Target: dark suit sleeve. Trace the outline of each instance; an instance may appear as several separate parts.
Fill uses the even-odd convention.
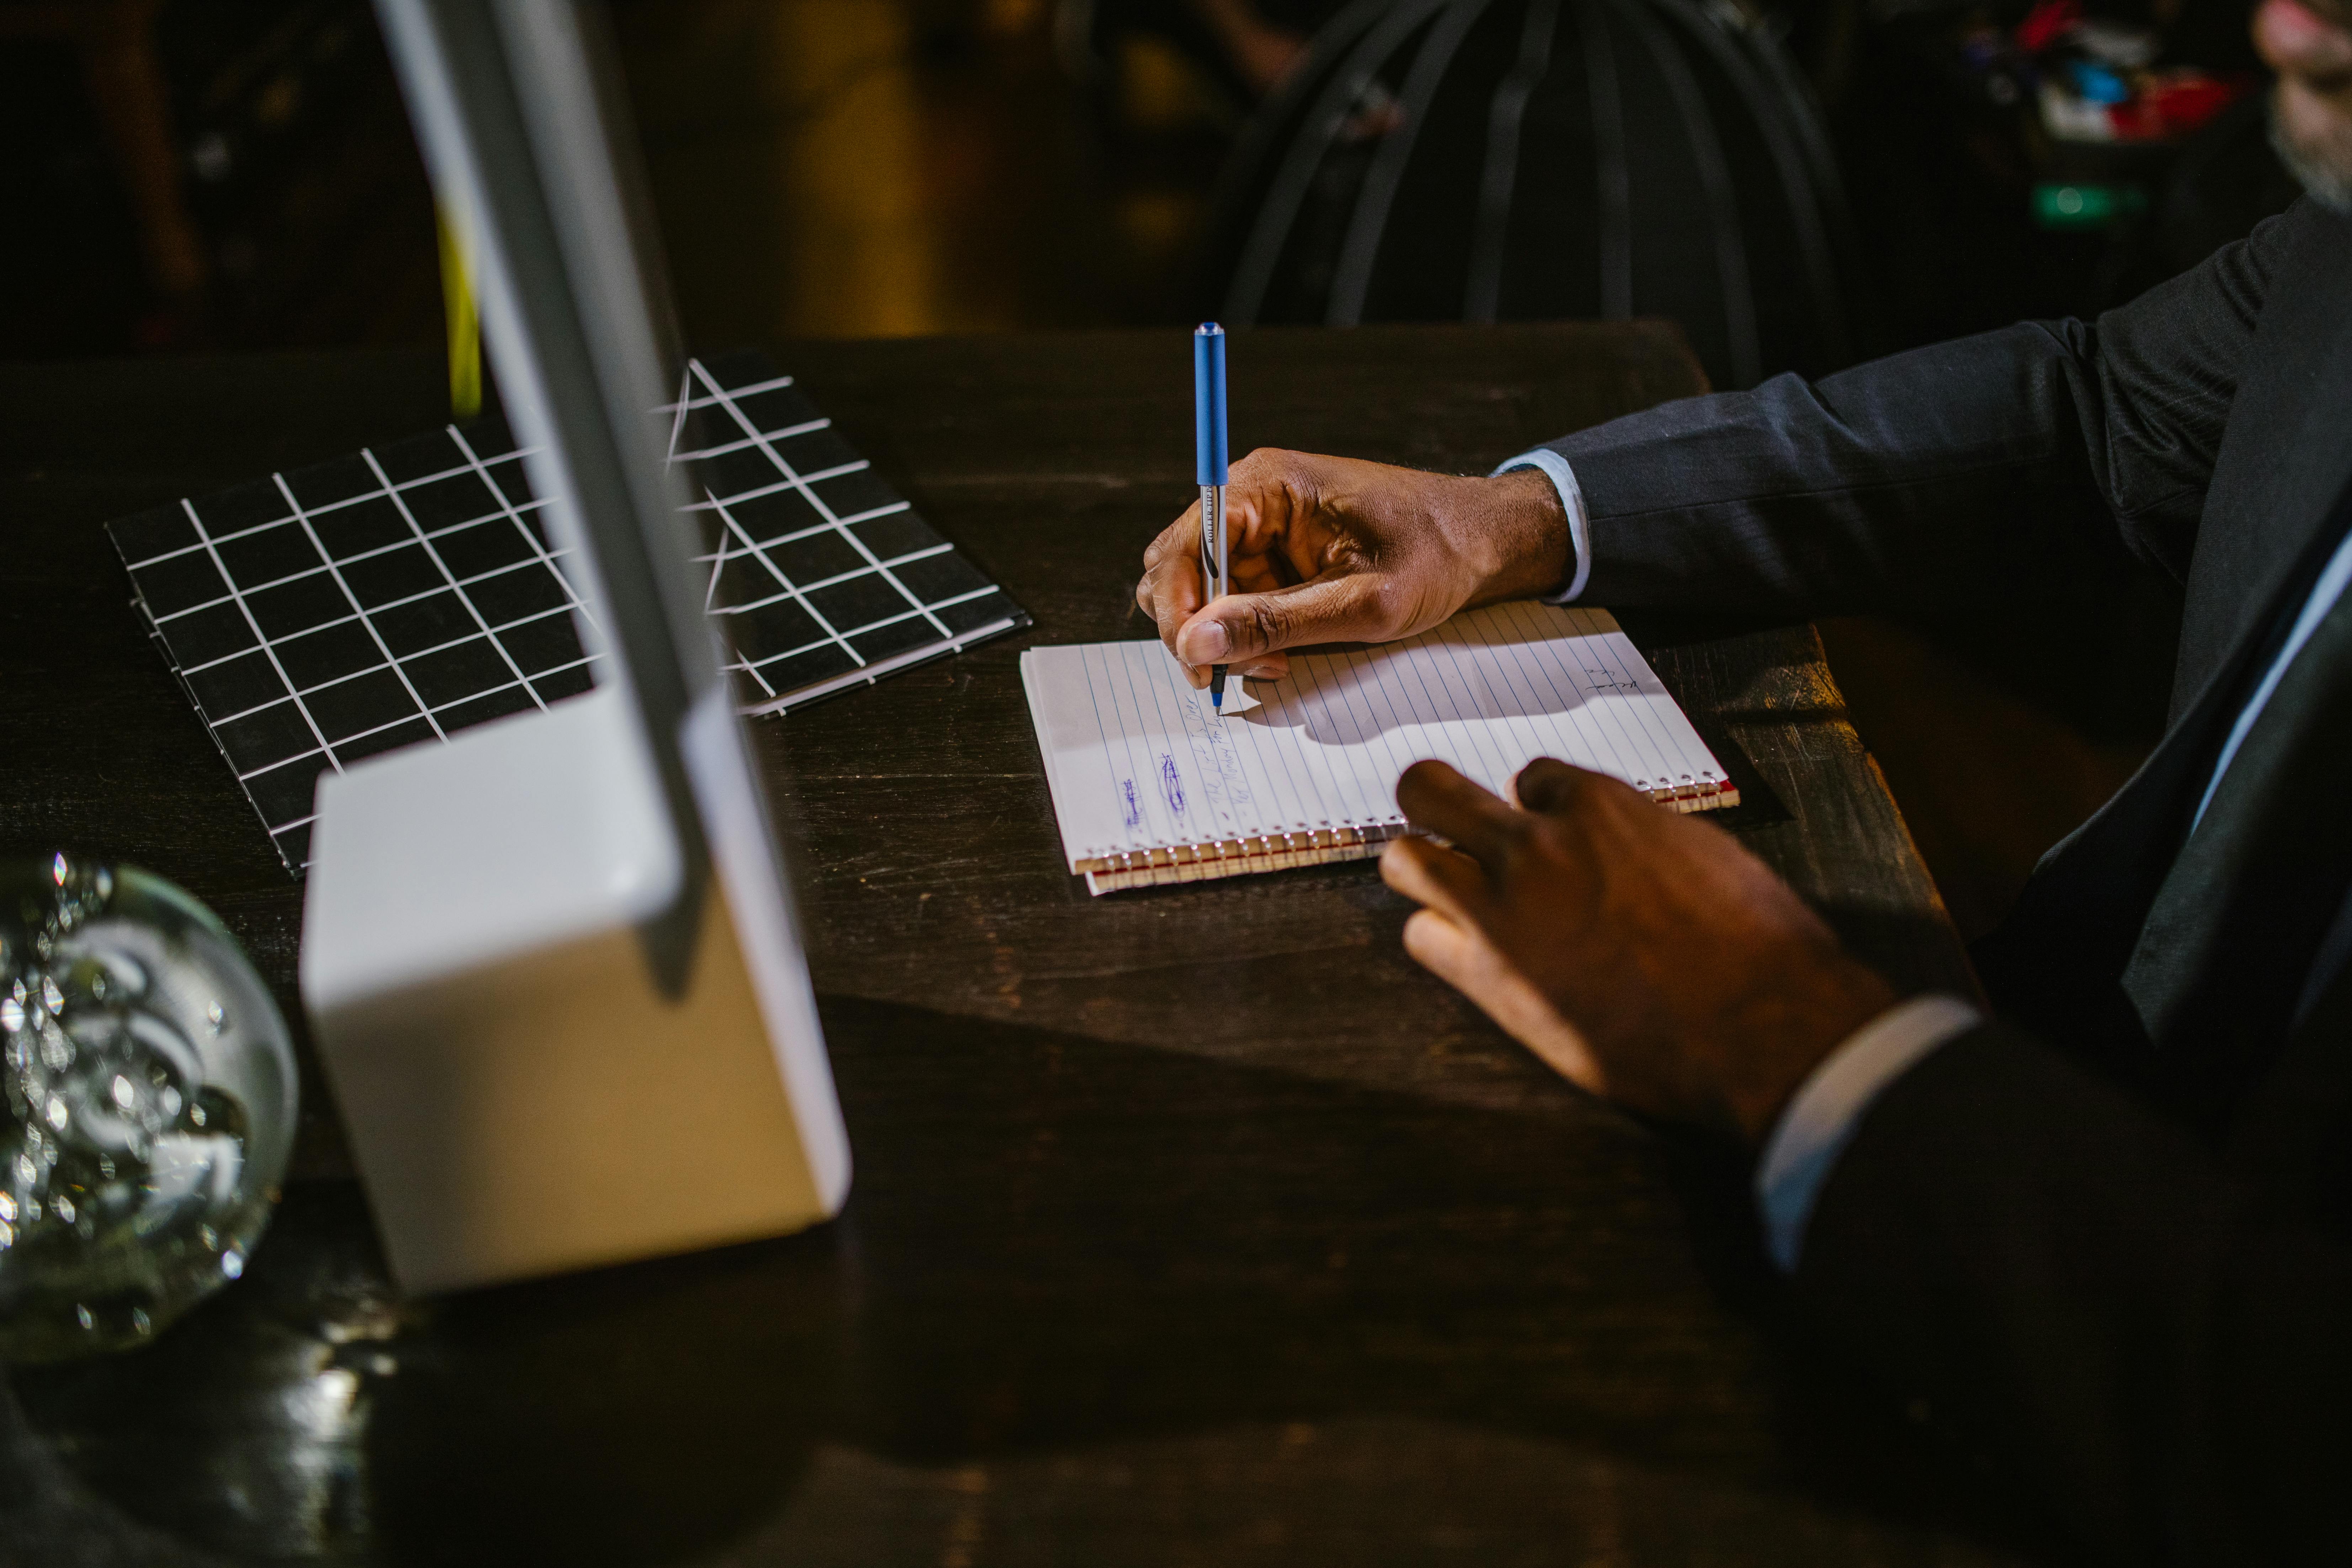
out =
[[[1574,468],[1588,506],[1593,563],[1585,598],[1592,603],[1766,608],[1800,615],[1934,605],[2016,583],[2022,574],[2138,558],[2179,577],[2185,574],[2206,485],[2270,275],[2302,227],[2318,221],[2306,201],[2191,270],[2097,320],[2026,323],[1890,357],[1811,383],[1785,374],[1749,391],[1682,400],[1550,443]]]
[[[1795,1289],[1835,1345],[1858,1355],[1937,1421],[2008,1462],[2102,1559],[2119,1562],[2288,1563],[2338,1560],[2352,1534],[2339,1501],[2352,1468],[2352,1253],[2225,1177],[2202,1148],[2135,1102],[2022,1036],[1989,1025],[1941,1048],[1880,1095],[1819,1194],[1802,1247]]]

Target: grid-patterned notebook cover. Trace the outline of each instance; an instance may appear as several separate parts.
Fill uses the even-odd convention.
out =
[[[588,690],[599,662],[575,622],[594,626],[540,518],[521,458],[503,427],[484,420],[110,523],[135,587],[135,605],[255,805],[291,872],[306,868],[315,780],[322,771]],[[1029,624],[1027,615],[884,483],[795,387],[756,352],[689,363],[681,400],[664,408],[673,460],[686,464],[705,548],[706,606],[721,629],[737,696],[747,713],[781,712]]]

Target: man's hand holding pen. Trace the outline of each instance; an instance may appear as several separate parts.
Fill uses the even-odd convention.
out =
[[[1445,476],[1352,459],[1261,448],[1231,466],[1227,489],[1231,594],[1210,604],[1200,571],[1201,507],[1195,502],[1147,549],[1136,598],[1198,689],[1209,685],[1211,666],[1225,663],[1254,678],[1276,679],[1287,672],[1286,648],[1326,643],[1387,641],[1428,629],[1465,607],[1555,590],[1565,580],[1570,548],[1567,518],[1550,479],[1524,469],[1489,479]]]

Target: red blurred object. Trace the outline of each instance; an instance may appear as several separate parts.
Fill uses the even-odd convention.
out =
[[[2017,26],[2014,37],[2019,50],[2029,55],[2037,54],[2062,40],[2076,29],[2084,20],[2081,0],[2041,0]]]
[[[2252,79],[2244,77],[2219,78],[2190,67],[2150,73],[2141,80],[2140,89],[2130,101],[2112,106],[2108,111],[2117,141],[2163,141],[2183,136],[2201,126],[2252,89]]]

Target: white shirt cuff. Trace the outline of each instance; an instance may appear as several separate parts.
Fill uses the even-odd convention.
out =
[[[1493,470],[1496,476],[1513,469],[1538,468],[1552,480],[1569,521],[1572,558],[1570,577],[1561,592],[1542,596],[1547,603],[1566,604],[1575,601],[1581,594],[1590,576],[1591,562],[1588,516],[1580,488],[1569,463],[1555,451],[1539,447],[1508,459]]]
[[[1812,1069],[1781,1115],[1765,1148],[1755,1181],[1769,1252],[1784,1273],[1795,1270],[1811,1213],[1819,1191],[1872,1102],[1886,1087],[1941,1045],[1983,1021],[1976,1007],[1954,995],[1927,995],[1896,1005],[1857,1030]]]

